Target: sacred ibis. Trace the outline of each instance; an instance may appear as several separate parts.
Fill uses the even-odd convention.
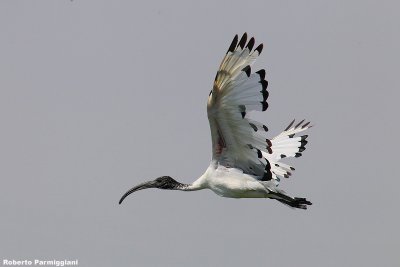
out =
[[[151,181],[145,182],[135,186],[125,193],[120,200],[119,205],[129,195],[136,191],[149,188],[154,188],[185,191],[192,191],[204,189],[209,189],[221,196],[233,198],[270,198],[294,208],[306,209],[312,203],[305,198],[291,197],[278,187],[281,178],[288,178],[295,169],[280,160],[287,157],[299,157],[305,149],[308,135],[300,135],[311,126],[303,120],[296,124],[292,121],[283,132],[271,139],[266,137],[269,128],[261,123],[250,119],[248,115],[248,111],[265,111],[268,107],[267,101],[269,94],[267,90],[268,84],[264,68],[252,73],[251,66],[262,52],[263,44],[258,45],[253,51],[255,40],[252,36],[247,43],[247,36],[245,32],[239,41],[238,34],[234,38],[217,72],[212,89],[209,94],[207,105],[207,112],[210,126],[212,143],[212,161],[204,174],[191,184],[183,184],[168,176],[163,176]]]

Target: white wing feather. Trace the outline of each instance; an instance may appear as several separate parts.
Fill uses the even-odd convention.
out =
[[[301,127],[301,123],[295,127],[289,127],[279,135],[271,140],[267,139],[264,134],[269,130],[265,125],[246,117],[248,111],[265,111],[268,107],[268,83],[265,79],[265,70],[260,70],[251,74],[251,66],[262,51],[263,45],[261,44],[253,51],[254,37],[247,42],[246,32],[239,41],[236,35],[222,62],[215,78],[213,89],[210,93],[207,105],[207,112],[211,131],[213,160],[226,167],[232,167],[240,169],[245,173],[253,175],[262,180],[267,181],[273,179],[278,183],[281,177],[288,177],[295,168],[277,161],[284,157],[299,156],[300,150],[304,150],[304,137],[293,137],[294,135],[308,129],[307,125]]]

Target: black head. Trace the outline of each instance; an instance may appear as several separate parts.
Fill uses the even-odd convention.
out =
[[[178,189],[181,184],[169,176],[163,176],[151,181],[145,182],[134,187],[127,191],[121,198],[119,202],[120,205],[122,202],[127,196],[136,191],[144,189],[152,188],[167,189],[171,190]]]
[[[181,183],[179,183],[171,177],[169,176],[163,176],[154,180],[153,183],[154,183],[156,188],[163,189],[176,189],[176,187]]]

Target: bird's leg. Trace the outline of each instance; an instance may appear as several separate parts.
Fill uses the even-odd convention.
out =
[[[305,198],[301,198],[295,197],[294,198],[280,192],[271,192],[272,197],[282,203],[294,208],[305,209],[307,209],[307,205],[312,205],[312,203]]]

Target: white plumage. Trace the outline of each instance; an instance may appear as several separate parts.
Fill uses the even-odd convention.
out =
[[[267,90],[268,83],[265,78],[266,74],[264,69],[252,73],[251,66],[262,51],[264,45],[260,44],[253,51],[254,37],[247,42],[247,36],[245,32],[239,42],[237,34],[229,47],[215,78],[213,88],[210,93],[207,104],[207,112],[210,125],[212,144],[212,162],[204,174],[192,184],[182,184],[167,176],[160,177],[153,181],[147,182],[134,187],[124,194],[120,201],[120,203],[130,194],[138,190],[149,188],[172,189],[172,190],[191,191],[203,189],[210,189],[220,196],[235,198],[272,198],[292,207],[304,209],[312,203],[304,198],[291,197],[278,187],[280,179],[290,177],[295,168],[279,161],[284,157],[299,157],[305,149],[307,135],[298,135],[312,126],[303,121],[295,125],[293,120],[282,133],[271,139],[267,138],[268,127],[261,123],[248,118],[248,111],[265,111],[268,107],[267,101],[269,94]]]

